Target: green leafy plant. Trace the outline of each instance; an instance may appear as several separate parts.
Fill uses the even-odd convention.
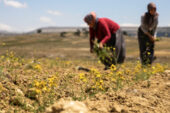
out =
[[[99,59],[100,59],[102,63],[107,64],[110,66],[113,64],[114,64],[118,63],[116,62],[117,60],[115,52],[115,48],[111,47],[104,46],[101,50],[101,48],[99,48],[99,44],[97,43],[95,43],[94,46],[94,51],[97,55]]]

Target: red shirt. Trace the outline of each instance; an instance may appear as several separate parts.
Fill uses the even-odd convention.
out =
[[[96,28],[95,29],[93,28],[89,28],[90,34],[90,45],[92,49],[93,47],[93,41],[95,38],[95,37],[101,42],[104,44],[111,38],[111,34],[117,33],[116,32],[120,27],[117,23],[107,18],[99,18],[97,24]]]

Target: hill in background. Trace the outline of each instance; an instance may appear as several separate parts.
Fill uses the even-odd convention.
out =
[[[86,27],[47,27],[45,28],[40,28],[34,31],[30,32],[31,33],[41,32],[42,33],[51,33],[66,32],[75,32],[77,31],[84,32],[88,31],[88,28]],[[122,31],[123,29],[124,34],[129,36],[136,37],[137,35],[137,31],[138,27],[121,27]],[[160,37],[170,37],[170,27],[158,27],[157,32],[157,36]]]

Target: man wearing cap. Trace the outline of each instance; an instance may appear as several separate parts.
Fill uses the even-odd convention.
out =
[[[154,44],[156,37],[155,39],[155,34],[158,23],[158,13],[156,11],[156,5],[153,3],[149,3],[147,6],[147,10],[148,10],[141,18],[141,24],[138,30],[138,38],[140,54],[141,63],[144,65],[152,64],[153,60],[157,57],[154,57],[154,45],[156,44]]]
[[[124,62],[125,58],[125,44],[122,32],[121,33],[120,27],[117,23],[107,18],[97,18],[95,13],[94,12],[90,12],[92,13],[88,14],[84,17],[84,21],[88,24],[89,28],[90,38],[90,52],[93,52],[94,45],[94,41],[96,37],[97,38],[99,45],[99,46],[101,49],[105,46],[108,47],[115,48],[116,54],[116,61],[112,61],[112,63],[102,62],[105,66],[105,69],[111,66],[111,64],[122,63]]]

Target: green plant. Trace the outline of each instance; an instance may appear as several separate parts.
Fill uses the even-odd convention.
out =
[[[100,60],[103,64],[108,64],[106,65],[111,66],[113,64],[117,64],[117,61],[115,49],[114,47],[109,47],[105,46],[101,49],[100,47],[99,49],[99,45],[100,44],[96,43],[94,45],[94,51],[97,55]]]

